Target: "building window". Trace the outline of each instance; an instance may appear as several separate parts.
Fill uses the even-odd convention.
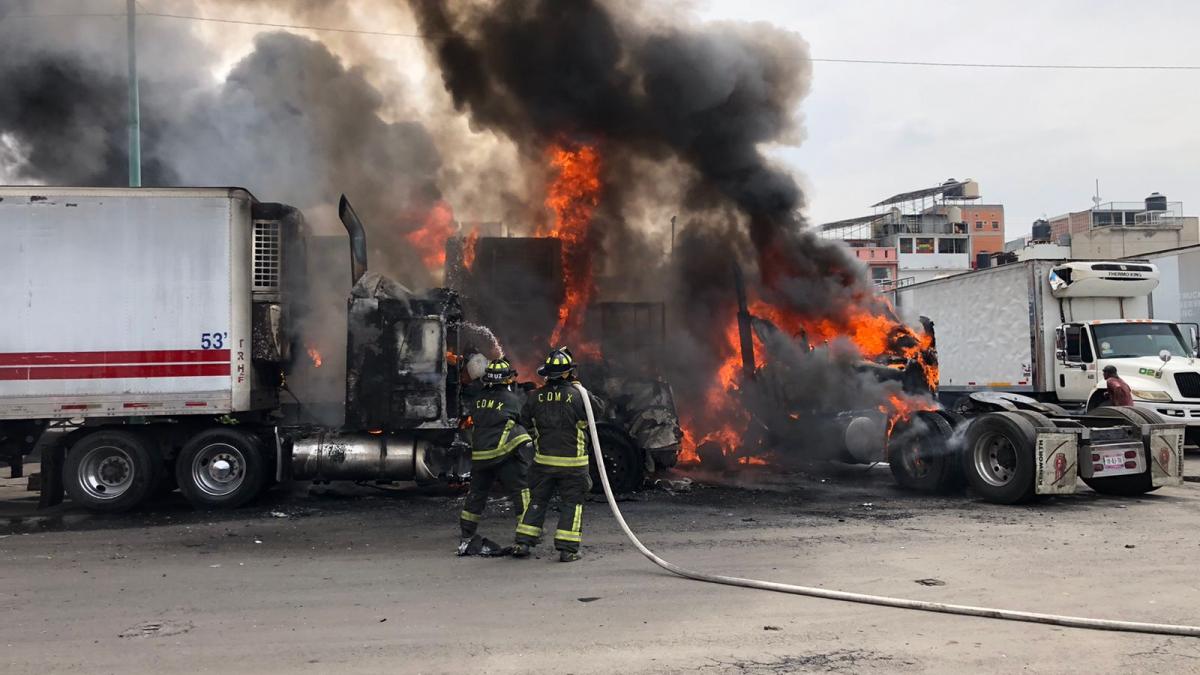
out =
[[[978,230],[983,229],[983,222],[981,221],[976,221],[975,224],[975,228]]]
[[[913,243],[911,238],[899,238],[899,253],[909,254],[913,253]]]
[[[947,254],[966,253],[966,240],[953,238],[939,238],[938,243],[938,253]]]
[[[888,267],[875,266],[871,268],[871,272],[872,280],[877,282],[882,281],[890,280],[891,276],[890,271]]]
[[[997,221],[992,221],[991,224],[993,230],[998,230],[999,228],[999,222]]]
[[[916,238],[915,243],[915,252],[919,254],[930,254],[934,252],[934,238]]]

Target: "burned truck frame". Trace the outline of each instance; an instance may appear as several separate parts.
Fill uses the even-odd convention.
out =
[[[119,335],[80,327],[65,336],[53,321],[70,301],[71,288],[39,290],[36,303],[13,310],[28,313],[27,325],[47,325],[23,334],[4,367],[9,385],[0,395],[0,447],[19,476],[24,456],[41,444],[42,471],[38,476],[44,507],[62,501],[64,490],[78,503],[91,510],[122,512],[175,487],[199,508],[232,508],[249,502],[273,481],[295,480],[373,482],[459,480],[469,475],[469,453],[457,439],[463,420],[462,397],[473,384],[464,354],[470,329],[459,293],[443,287],[418,294],[368,268],[365,228],[344,196],[338,210],[349,237],[351,281],[346,307],[346,367],[340,424],[306,409],[287,382],[303,349],[300,317],[321,322],[330,308],[314,306],[305,286],[309,234],[300,212],[286,205],[261,203],[242,189],[7,188],[0,228],[12,251],[30,249],[52,229],[67,232],[53,249],[44,248],[48,266],[66,255],[84,270],[116,265],[131,273],[103,279],[97,290],[125,328]],[[668,386],[635,387],[617,383],[600,432],[613,483],[626,490],[639,488],[653,457],[671,462],[673,453],[651,454],[646,438],[669,446],[670,434],[652,433],[655,419],[673,419]],[[190,236],[189,257],[214,264],[178,266],[177,237]],[[83,238],[76,231],[110,242],[102,256]],[[10,265],[6,271],[15,276],[27,267]],[[295,406],[284,407],[285,394],[297,400]]]
[[[658,370],[666,340],[666,308],[663,302],[637,301],[596,301],[588,305],[582,331],[588,348],[575,350],[581,380],[605,403],[599,413],[598,433],[612,484],[619,493],[639,489],[651,472],[676,465],[682,439],[672,388]],[[561,241],[552,237],[479,237],[470,244],[460,237],[447,241],[446,279],[463,299],[464,314],[471,323],[490,326],[525,379],[534,375],[532,371],[549,346],[565,295]],[[467,246],[471,246],[472,264],[466,264]],[[594,479],[594,490],[599,491],[601,483]]]

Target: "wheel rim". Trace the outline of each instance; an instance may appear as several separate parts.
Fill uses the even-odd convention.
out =
[[[601,436],[601,442],[604,462],[608,477],[613,489],[619,491],[626,487],[626,483],[630,480],[631,467],[629,467],[624,450],[624,444],[607,437]],[[598,475],[598,467],[593,463],[592,467]]]
[[[899,459],[904,470],[908,475],[914,478],[923,478],[928,475],[930,469],[929,464],[923,457],[922,449],[919,442],[912,442],[904,446],[901,450]]]
[[[216,497],[226,496],[236,491],[244,483],[246,463],[243,453],[237,448],[226,443],[213,443],[202,448],[192,460],[191,474],[194,485],[206,494]]]
[[[976,443],[973,454],[976,473],[988,484],[995,487],[1003,487],[1009,484],[1015,476],[1017,464],[1017,452],[1010,439],[1002,434],[992,432],[981,436]]]
[[[102,501],[115,500],[127,492],[133,484],[136,470],[131,455],[122,448],[107,445],[90,449],[80,461],[77,473],[77,482],[90,497]]]

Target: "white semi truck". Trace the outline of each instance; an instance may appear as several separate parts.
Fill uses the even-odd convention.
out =
[[[417,294],[367,269],[365,232],[344,197],[338,211],[349,235],[352,263],[348,300],[345,422],[339,429],[285,420],[280,403],[298,341],[297,319],[306,311],[306,227],[301,213],[288,205],[260,202],[240,188],[138,188],[0,187],[0,457],[19,475],[23,458],[41,441],[42,505],[60,502],[64,489],[74,501],[92,510],[123,511],[176,486],[191,503],[202,508],[234,507],[252,499],[271,482],[290,479],[376,481],[432,480],[465,474],[461,444],[453,442],[461,424],[460,391],[482,372],[479,353],[467,359],[462,310],[456,293],[442,288]],[[621,424],[607,420],[599,425],[608,466],[626,466],[626,490],[641,484],[640,448]]]
[[[1160,283],[1157,266],[1143,261],[1060,262],[1033,260],[915,284],[897,291],[897,308],[904,314],[929,316],[936,326],[941,398],[948,405],[964,394],[983,391],[1015,392],[1083,413],[1107,404],[1103,368],[1113,365],[1132,390],[1136,406],[1187,426],[1189,439],[1200,433],[1200,363],[1197,356],[1196,325],[1151,319],[1148,297]]]

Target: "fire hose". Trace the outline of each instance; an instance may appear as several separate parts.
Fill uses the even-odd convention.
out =
[[[647,548],[632,531],[621,514],[609,482],[600,445],[590,397],[583,385],[575,381],[574,385],[581,394],[586,412],[599,475],[611,512],[626,536],[641,553],[653,563],[673,574],[698,581],[835,600],[904,609],[1087,629],[1195,637],[1200,637],[1200,626],[1177,625],[1087,618],[943,603],[873,595],[697,572],[687,569],[663,559]]]

